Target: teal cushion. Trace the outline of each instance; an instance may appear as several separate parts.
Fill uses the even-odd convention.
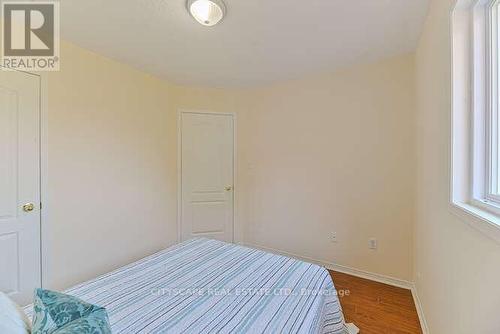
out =
[[[34,308],[32,334],[111,334],[108,316],[105,308],[87,303],[75,297],[61,293],[42,289],[36,289],[34,299]]]

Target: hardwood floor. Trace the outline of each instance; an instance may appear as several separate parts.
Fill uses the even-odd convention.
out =
[[[332,277],[336,288],[339,293],[339,297],[347,323],[352,322],[360,329],[360,334],[409,334],[422,333],[417,313],[412,296],[410,291],[337,272],[329,271]]]

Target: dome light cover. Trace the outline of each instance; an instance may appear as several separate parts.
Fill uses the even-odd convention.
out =
[[[222,20],[226,13],[226,9],[225,5],[222,0],[188,0],[187,5],[188,10],[195,20],[201,24],[205,26],[214,26]]]

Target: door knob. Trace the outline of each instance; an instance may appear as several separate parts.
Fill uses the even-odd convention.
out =
[[[32,203],[26,203],[28,204],[24,204],[23,207],[22,207],[25,212],[30,212],[34,210],[34,204]]]
[[[231,191],[232,190],[232,186],[225,186],[224,190],[225,188],[225,191]]]

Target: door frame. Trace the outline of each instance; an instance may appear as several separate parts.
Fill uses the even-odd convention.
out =
[[[233,221],[232,242],[237,243],[241,242],[240,233],[236,218],[237,216],[237,193],[238,189],[237,180],[237,116],[236,112],[216,112],[208,110],[178,109],[177,112],[177,241],[179,244],[182,240],[182,114],[189,114],[214,115],[232,116],[233,122],[233,203]]]
[[[49,255],[48,228],[49,223],[48,214],[48,72],[36,73],[28,71],[16,70],[11,70],[13,71],[37,77],[39,82],[39,158],[39,179],[40,203],[37,203],[40,207],[39,231],[40,255],[40,280],[39,285],[43,288],[48,285],[49,267],[48,253]]]
[[[40,162],[40,200],[41,204],[40,211],[40,246],[41,268],[41,287],[46,289],[49,285],[50,277],[50,252],[49,233],[50,229],[49,210],[49,185],[48,180],[49,160],[48,151],[49,143],[48,139],[49,129],[49,85],[48,78],[49,72],[44,72],[37,75],[40,77]]]

